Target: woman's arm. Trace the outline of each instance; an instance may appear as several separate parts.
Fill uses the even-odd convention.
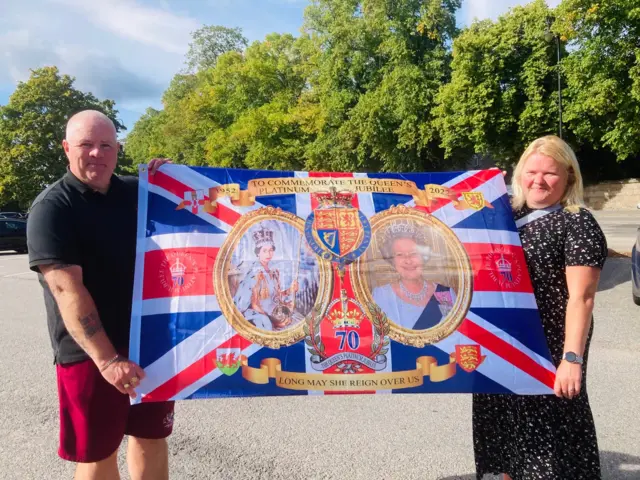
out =
[[[598,267],[576,266],[566,267],[566,274],[569,296],[566,313],[565,326],[565,337],[564,352],[573,351],[579,355],[583,355],[593,312],[595,296],[600,276],[601,271]]]
[[[564,352],[573,352],[580,356],[584,355],[586,341],[591,324],[594,302],[601,271],[598,267],[582,266],[566,266],[566,273],[567,284],[569,295],[565,318],[565,331]],[[572,398],[580,393],[582,379],[582,366],[563,360],[558,368],[556,376],[555,391],[556,395]]]

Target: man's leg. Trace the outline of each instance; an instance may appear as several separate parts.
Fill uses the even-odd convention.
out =
[[[75,472],[74,480],[119,480],[120,478],[118,470],[117,459],[118,450],[116,450],[112,455],[105,459],[94,463],[78,463]]]
[[[122,394],[105,381],[91,359],[66,365],[57,365],[60,423],[60,441],[58,453],[61,458],[76,463],[75,480],[119,480],[117,457],[118,450],[124,436],[129,412],[129,395]]]
[[[132,405],[129,412],[126,431],[129,441],[127,456],[127,463],[132,480],[141,480],[154,479],[163,480],[168,479],[168,445],[166,439],[172,432],[174,416],[174,402],[151,402]]]
[[[168,480],[169,476],[168,471],[168,446],[165,438],[159,439],[147,439],[130,436],[128,442],[127,461],[130,475],[132,480]]]

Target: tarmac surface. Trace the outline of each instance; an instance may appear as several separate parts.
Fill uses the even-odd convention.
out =
[[[187,401],[177,403],[174,434],[170,438],[170,479],[414,479],[475,479],[471,430],[471,397],[467,395],[393,395],[355,396],[220,399]],[[41,289],[34,273],[29,272],[26,256],[0,251],[0,329],[2,336],[0,361],[0,479],[72,479],[73,466],[57,457],[58,425],[55,375],[46,324]],[[595,418],[605,479],[640,480],[640,308],[634,305],[631,298],[629,258],[611,258],[607,261],[596,300],[594,338],[591,351],[588,389]],[[120,451],[122,478],[128,479],[123,454],[124,444]]]
[[[638,230],[640,227],[640,209],[630,209],[626,210],[608,210],[592,211],[599,224],[606,235],[609,248],[621,253],[629,253],[635,241]]]

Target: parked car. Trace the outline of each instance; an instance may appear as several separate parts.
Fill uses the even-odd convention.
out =
[[[27,214],[26,213],[18,212],[0,212],[0,218],[8,218],[19,219],[23,219],[27,218]]]
[[[632,296],[633,300],[636,305],[640,305],[640,226],[637,230],[635,243],[632,248],[631,268],[632,270]]]
[[[20,253],[27,253],[27,248],[26,231],[27,221],[20,219],[0,219],[0,250],[14,250]]]

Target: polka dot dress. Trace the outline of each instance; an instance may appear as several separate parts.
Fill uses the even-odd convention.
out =
[[[593,320],[585,348],[582,387],[579,396],[571,400],[559,398],[554,395],[507,395],[473,394],[473,427],[474,449],[478,480],[486,474],[508,473],[514,480],[589,480],[601,478],[598,447],[594,422],[587,394],[587,371],[588,351],[593,331]],[[592,214],[586,208],[574,213],[561,209],[523,226],[519,231],[547,342],[555,365],[560,365],[564,347],[565,314],[568,299],[565,266],[591,266],[602,268],[607,257],[607,246],[604,234]],[[526,207],[514,213],[517,220],[533,211]]]

